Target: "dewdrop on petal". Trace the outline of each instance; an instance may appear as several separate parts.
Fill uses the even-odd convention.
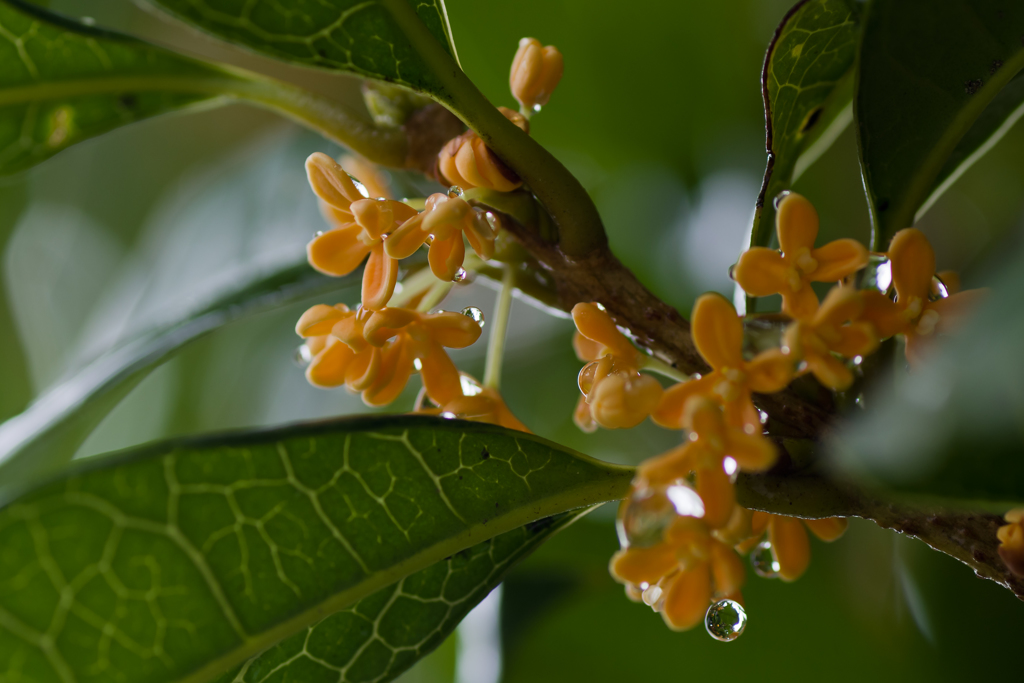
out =
[[[542,46],[540,42],[533,38],[522,38],[512,64],[510,75],[510,90],[523,109],[536,112],[548,102],[553,91],[563,76],[563,57],[555,46]]]

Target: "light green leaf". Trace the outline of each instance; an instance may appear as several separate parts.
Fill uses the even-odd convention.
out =
[[[305,683],[351,683],[366,681],[382,683],[392,680],[442,643],[471,609],[498,585],[510,569],[552,535],[588,512],[590,508],[539,520],[457,553],[384,589],[298,633],[219,679],[217,683],[260,683],[283,680],[293,680]]]
[[[71,145],[129,123],[182,108],[212,104],[239,79],[228,72],[121,35],[78,24],[18,0],[0,1],[0,174],[12,173],[32,166]]]
[[[258,0],[226,3],[213,0],[147,0],[174,16],[214,36],[281,60],[307,66],[353,73],[360,76],[394,83],[434,95],[440,94],[444,87],[392,16],[387,3],[380,0],[300,0],[283,4],[274,0]],[[409,3],[434,37],[454,59],[456,54],[443,0],[399,0]]]
[[[621,497],[629,488],[632,470],[600,463],[534,436],[487,425],[416,416],[345,419],[199,440],[162,443],[103,458],[0,509],[0,672],[18,671],[34,681],[206,681],[404,577],[471,546],[543,517]]]
[[[769,246],[774,234],[774,198],[789,188],[803,170],[825,151],[850,122],[851,76],[859,33],[859,5],[851,0],[804,0],[793,7],[780,24],[767,52],[762,78],[762,85],[766,113],[768,165],[755,213],[751,244],[755,246]]]
[[[940,182],[953,172],[945,167],[973,125],[1024,65],[1024,4],[990,0],[873,0],[867,8],[860,51],[854,110],[860,146],[862,169],[872,217],[874,249],[884,250],[894,233],[912,224],[916,214]],[[974,137],[973,145],[982,145],[999,127],[1005,116]],[[968,159],[974,151],[961,146],[958,157]]]

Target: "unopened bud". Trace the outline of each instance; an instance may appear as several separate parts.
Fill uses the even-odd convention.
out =
[[[542,47],[538,40],[531,38],[522,38],[513,61],[510,76],[510,87],[513,95],[526,110],[537,110],[548,101],[553,91],[563,76],[563,59],[561,53],[553,46]]]

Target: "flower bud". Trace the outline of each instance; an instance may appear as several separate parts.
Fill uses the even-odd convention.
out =
[[[553,46],[542,47],[538,40],[531,38],[522,38],[512,64],[510,75],[510,87],[513,95],[525,109],[536,111],[547,102],[563,75],[563,59],[561,53]]]

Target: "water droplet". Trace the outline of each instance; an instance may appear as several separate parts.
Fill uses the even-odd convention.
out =
[[[454,185],[448,189],[447,194],[449,198],[459,198],[463,197],[464,191],[460,186]]]
[[[705,626],[707,631],[713,638],[722,642],[730,642],[741,636],[746,626],[747,618],[744,608],[736,601],[725,599],[715,603],[709,608],[705,617]]]
[[[726,473],[731,477],[737,474],[738,470],[738,464],[736,460],[730,456],[726,456],[723,460],[723,468]]]
[[[542,110],[542,105],[538,104],[534,104],[531,109],[534,113],[538,113]]]
[[[460,378],[461,388],[464,396],[475,396],[480,394],[483,390],[482,386],[476,379],[469,375],[464,373],[460,373]]]
[[[670,486],[647,488],[633,491],[621,508],[617,520],[616,525],[621,547],[649,547],[655,545],[661,541],[666,530],[680,515],[703,517],[704,511],[703,503],[698,494],[691,487],[680,481]]]
[[[93,26],[96,24],[96,20],[90,16],[84,16],[80,18],[80,23],[87,26]]]
[[[950,294],[946,285],[939,276],[933,276],[931,285],[931,289],[929,298],[932,300],[936,300],[944,298],[948,298]]]
[[[735,281],[735,274],[736,264],[732,264],[734,265],[729,266],[728,272],[728,276],[731,280]]]
[[[448,411],[443,411],[440,415],[443,419],[447,419],[449,420],[456,419],[457,415],[453,413]]]
[[[768,412],[759,409],[759,418],[762,425],[766,424],[769,418]]]
[[[313,355],[307,344],[302,344],[295,350],[294,359],[297,365],[301,367],[307,367],[312,360]]]
[[[454,277],[452,281],[456,283],[464,283],[468,279],[469,275],[467,271],[463,268],[459,268]]]
[[[852,359],[853,363],[856,367],[861,365],[863,361],[863,357],[859,355],[857,355]]]
[[[599,302],[595,302],[595,304],[598,309],[602,311],[606,311],[607,310],[605,306]]]
[[[462,314],[472,319],[482,328],[485,324],[485,320],[483,312],[477,307],[470,306],[463,309]]]
[[[755,546],[750,555],[750,562],[756,574],[763,578],[777,578],[781,567],[778,561],[775,557],[773,548],[771,544],[768,540],[764,540]]]
[[[368,191],[365,185],[355,177],[350,174],[348,174],[356,188],[364,198],[369,198],[370,196]]]
[[[653,585],[643,590],[642,595],[643,602],[649,606],[654,607],[662,597],[663,593],[663,589],[657,585]]]
[[[776,210],[778,209],[780,204],[783,199],[791,193],[790,191],[786,190],[779,193],[773,200],[773,205]]]
[[[315,239],[318,238],[324,234],[324,231],[316,231],[314,234],[313,238]]]
[[[415,358],[413,362],[414,367],[416,371],[421,371],[422,369],[422,363],[420,359],[419,358]]]

